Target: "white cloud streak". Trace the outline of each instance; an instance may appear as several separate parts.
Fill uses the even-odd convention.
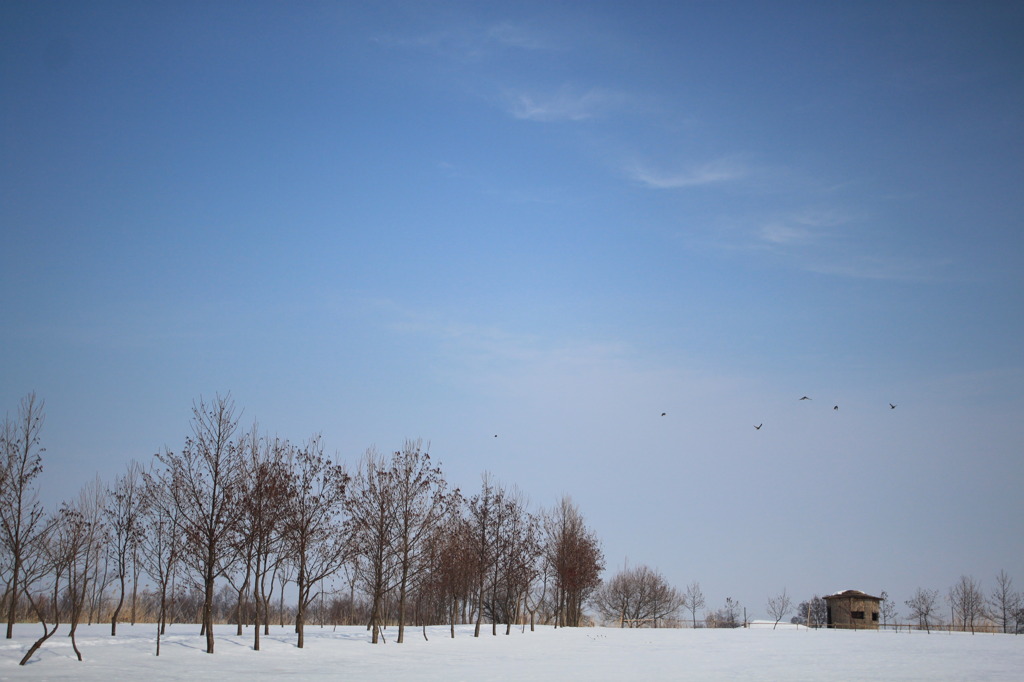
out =
[[[758,236],[761,241],[777,246],[806,244],[815,241],[827,233],[850,222],[850,217],[842,212],[829,209],[806,209],[764,224],[758,232]]]
[[[582,121],[604,115],[625,105],[629,98],[624,94],[600,88],[593,88],[586,90],[579,90],[570,86],[564,86],[554,93],[543,93],[509,90],[504,93],[503,100],[508,113],[518,119],[541,122]]]
[[[653,189],[679,189],[723,183],[741,179],[747,175],[747,169],[733,158],[722,158],[681,170],[668,172],[638,163],[634,163],[626,168],[627,174],[636,182]]]
[[[509,22],[502,22],[490,26],[482,27],[478,25],[446,27],[413,35],[380,35],[373,38],[373,42],[385,48],[419,50],[474,61],[490,57],[509,49],[526,51],[555,50],[560,49],[543,35],[525,26]]]

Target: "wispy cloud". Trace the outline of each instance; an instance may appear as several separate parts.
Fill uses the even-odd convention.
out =
[[[690,166],[681,170],[667,171],[639,163],[634,163],[626,167],[626,172],[633,180],[653,189],[678,189],[722,183],[740,179],[747,175],[747,168],[734,158],[728,157],[711,161],[703,164]]]
[[[850,222],[850,216],[844,212],[832,209],[805,209],[765,223],[758,231],[759,241],[778,246],[807,244],[817,240],[829,232]]]
[[[399,35],[391,34],[374,36],[373,42],[385,48],[418,50],[436,53],[450,57],[467,59],[474,61],[508,50],[534,51],[560,49],[557,45],[545,35],[523,25],[510,22],[501,22],[487,26],[474,25],[450,26],[411,35]]]
[[[770,250],[805,271],[838,277],[872,280],[926,281],[938,279],[948,275],[948,269],[952,262],[947,259],[926,259],[885,252],[883,242],[872,236],[872,230],[860,220],[856,214],[839,208],[815,207],[791,212],[768,220],[748,234],[747,248]]]
[[[600,116],[625,105],[629,98],[625,94],[600,88],[578,89],[571,86],[564,86],[553,93],[542,93],[511,90],[506,90],[502,98],[506,109],[514,118],[542,122],[571,121],[582,121]]]

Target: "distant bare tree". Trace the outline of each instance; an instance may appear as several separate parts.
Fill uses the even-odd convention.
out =
[[[227,541],[243,509],[238,498],[241,471],[238,444],[233,440],[237,427],[234,402],[229,397],[219,397],[209,406],[201,398],[193,407],[192,434],[179,454],[166,451],[157,457],[169,471],[170,493],[177,510],[177,523],[187,542],[187,550],[183,555],[197,573],[204,590],[204,601],[202,611],[202,626],[206,639],[206,653],[214,654],[213,613],[216,582],[226,568],[222,560],[227,549]]]
[[[673,616],[684,604],[685,596],[669,584],[665,578],[657,571],[642,564],[632,568],[624,569],[602,585],[594,596],[594,605],[606,621],[619,621],[621,626],[639,627],[639,622],[646,621],[652,622],[656,628],[658,621]]]
[[[962,575],[955,585],[949,591],[948,598],[955,614],[961,620],[961,629],[965,631],[969,628],[974,634],[976,620],[985,617],[985,598],[980,585],[973,577]]]
[[[395,495],[392,474],[385,459],[372,448],[365,453],[356,475],[348,489],[347,504],[349,515],[347,522],[347,535],[352,543],[352,550],[356,560],[354,566],[359,580],[364,586],[372,602],[370,626],[372,644],[381,641],[384,618],[385,598],[393,587],[398,571],[397,558],[395,554],[397,528],[395,509]]]
[[[398,616],[398,628],[397,643],[404,642],[407,598],[411,585],[429,565],[426,561],[427,540],[443,519],[450,501],[441,469],[432,464],[429,454],[423,449],[422,441],[405,441],[402,451],[394,452],[391,462],[391,480],[393,488],[393,499],[395,516],[394,553],[397,562]]]
[[[480,492],[469,500],[469,520],[471,527],[474,564],[477,569],[476,584],[477,611],[475,620],[474,637],[480,636],[484,608],[486,589],[493,575],[497,562],[498,511],[504,492],[502,488],[494,483],[490,473],[486,472],[482,475],[482,483]]]
[[[894,623],[897,621],[898,615],[896,604],[889,596],[887,592],[883,590],[880,595],[882,600],[881,602],[880,609],[883,622],[883,625],[887,625],[890,623]]]
[[[776,629],[778,624],[782,619],[792,608],[792,603],[791,599],[788,595],[785,588],[781,593],[769,599],[767,603],[767,610],[770,616],[774,618],[775,622],[772,630]]]
[[[684,598],[684,607],[691,612],[693,626],[695,629],[697,625],[696,612],[706,607],[706,601],[698,581],[694,581],[687,586]]]
[[[32,547],[26,553],[22,567],[24,576],[20,584],[21,589],[33,612],[39,620],[43,628],[43,634],[29,647],[18,664],[22,666],[26,665],[43,644],[55,633],[60,623],[60,590],[63,578],[70,563],[71,555],[66,543],[57,540],[57,529],[62,523],[61,513],[46,518],[41,529],[31,537]],[[42,582],[44,590],[50,593],[48,610],[46,600],[42,593],[29,589],[38,582]],[[52,627],[47,623],[53,621]]]
[[[921,588],[917,588],[913,596],[909,600],[905,601],[906,606],[910,609],[910,616],[918,621],[919,627],[924,627],[930,634],[930,628],[935,612],[938,595],[938,590],[930,590]]]
[[[307,610],[315,597],[313,586],[341,570],[347,560],[350,546],[344,527],[345,497],[349,479],[344,466],[325,457],[320,437],[314,435],[303,448],[293,450],[291,490],[286,508],[284,535],[289,563],[296,567],[297,602],[296,615],[297,647],[304,648],[304,628]]]
[[[1013,581],[1004,569],[1000,571],[996,578],[996,585],[989,598],[988,605],[993,617],[1001,627],[1003,633],[1013,632],[1014,613],[1021,608],[1021,594],[1013,590]]]
[[[537,518],[527,511],[527,502],[525,497],[516,487],[504,492],[502,500],[497,509],[496,565],[495,578],[492,588],[490,603],[493,624],[500,619],[506,622],[506,635],[510,633],[512,623],[518,619],[527,592],[538,571],[537,564],[541,552]]]
[[[430,592],[444,611],[445,620],[450,626],[450,637],[455,638],[455,625],[458,619],[460,605],[465,605],[473,595],[480,572],[476,562],[477,558],[473,528],[464,513],[464,502],[456,489],[447,513],[427,542],[427,559],[429,563],[429,577],[422,587]]]
[[[40,551],[43,544],[41,535],[46,529],[45,513],[39,500],[37,479],[43,468],[41,455],[46,450],[40,446],[40,436],[44,418],[44,402],[37,399],[33,392],[21,400],[16,418],[5,417],[0,435],[0,546],[5,556],[6,571],[7,619],[6,638],[11,640],[18,610],[19,594],[26,589],[24,565],[34,558],[29,555],[33,551]]]
[[[802,602],[796,607],[795,614],[790,622],[813,628],[825,627],[827,624],[827,606],[825,600],[815,594],[810,600]]]
[[[287,506],[292,493],[290,475],[286,460],[291,446],[277,438],[259,437],[256,425],[243,440],[241,462],[241,485],[246,494],[240,503],[243,508],[236,532],[243,550],[242,555],[247,559],[246,582],[251,578],[253,641],[254,650],[260,650],[260,629],[268,627],[269,613],[269,600],[267,581],[283,550],[284,523]]]
[[[128,464],[126,472],[116,480],[108,496],[104,514],[110,540],[108,550],[114,566],[115,576],[119,586],[119,597],[111,618],[111,635],[116,637],[116,627],[126,596],[126,582],[142,531],[141,522],[143,496],[142,491],[142,468],[137,462],[133,461]]]
[[[556,622],[561,627],[579,627],[583,620],[583,606],[601,583],[600,574],[604,567],[604,559],[597,536],[586,526],[583,516],[569,497],[565,495],[555,507],[547,512],[544,517],[545,549],[554,572],[556,595]]]
[[[61,520],[57,535],[58,542],[64,543],[64,549],[68,554],[68,566],[66,570],[67,585],[65,593],[70,607],[70,636],[73,648],[79,661],[83,660],[82,654],[77,645],[76,632],[85,606],[88,584],[94,562],[99,560],[105,540],[105,529],[103,520],[107,490],[98,478],[83,489],[75,503],[62,505]]]
[[[742,608],[739,602],[727,596],[725,604],[721,609],[708,615],[707,621],[708,627],[721,628],[737,628],[744,624],[742,617]]]
[[[140,522],[142,530],[139,546],[140,560],[144,570],[156,584],[156,589],[159,596],[159,606],[157,618],[156,656],[160,655],[161,636],[165,633],[168,616],[168,600],[170,588],[177,571],[183,545],[177,517],[178,510],[169,493],[170,484],[164,471],[143,473],[143,512]]]
[[[549,601],[549,587],[553,579],[553,572],[549,557],[545,551],[540,537],[538,537],[540,555],[538,559],[537,573],[534,580],[524,595],[524,607],[529,615],[531,632],[535,630],[535,625],[537,614]],[[539,535],[542,530],[538,525],[537,531]],[[538,524],[543,522],[540,517]]]

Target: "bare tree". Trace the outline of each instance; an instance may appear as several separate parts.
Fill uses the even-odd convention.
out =
[[[553,573],[549,558],[544,549],[540,535],[542,530],[540,526],[541,519],[537,519],[537,523],[539,562],[535,579],[526,592],[523,599],[524,607],[529,614],[531,632],[535,630],[535,623],[538,611],[549,602],[549,587]]]
[[[411,584],[427,568],[426,557],[427,540],[444,517],[450,499],[446,493],[446,485],[440,468],[432,464],[429,454],[423,450],[422,441],[406,441],[402,450],[393,454],[391,465],[391,477],[395,515],[394,554],[397,562],[398,614],[398,643],[404,642],[407,598]]]
[[[23,568],[32,558],[29,553],[42,547],[41,536],[46,527],[44,510],[38,499],[37,478],[42,470],[42,454],[45,450],[40,445],[40,436],[44,418],[44,402],[37,399],[33,392],[22,399],[15,420],[5,416],[0,436],[2,452],[0,475],[0,546],[5,554],[8,574],[6,588],[8,610],[6,638],[11,640],[18,610],[19,593],[25,591],[25,576]]]
[[[578,508],[569,497],[565,495],[557,505],[544,516],[545,548],[554,571],[556,595],[556,621],[559,626],[579,627],[583,620],[583,607],[587,600],[601,584],[600,574],[604,567],[604,559],[599,542],[593,532],[587,528],[583,517]]]
[[[791,610],[792,604],[791,598],[788,595],[785,588],[780,594],[768,599],[767,610],[770,616],[774,618],[775,622],[772,630],[776,629],[778,624],[785,615]]]
[[[429,563],[429,576],[422,586],[434,595],[450,627],[450,637],[455,638],[455,625],[458,618],[460,604],[464,605],[472,598],[480,571],[476,563],[477,557],[473,527],[463,512],[464,506],[460,493],[455,490],[446,515],[435,529],[427,544],[427,559]]]
[[[133,563],[141,533],[142,495],[142,468],[137,462],[133,461],[128,464],[126,472],[116,480],[110,492],[104,514],[110,538],[108,550],[114,566],[115,575],[119,586],[119,597],[115,608],[111,616],[111,635],[116,637],[116,627],[126,596],[126,582],[129,569]]]
[[[271,574],[283,548],[283,528],[287,504],[292,492],[290,476],[285,457],[291,446],[281,440],[258,436],[258,429],[255,424],[249,434],[243,439],[241,464],[242,471],[240,484],[245,493],[240,503],[243,509],[236,531],[241,556],[245,557],[246,586],[251,585],[252,596],[253,649],[260,650],[260,628],[268,626],[269,604],[267,579]],[[240,598],[238,623],[240,627],[242,618]]]
[[[827,605],[824,599],[815,594],[810,600],[802,602],[796,607],[794,615],[790,622],[813,628],[825,627],[827,624]]]
[[[887,592],[883,590],[881,593],[881,603],[880,610],[883,621],[883,625],[887,625],[890,623],[896,623],[898,616],[896,604],[889,596]]]
[[[480,492],[468,501],[469,517],[472,533],[472,543],[474,558],[474,564],[477,570],[476,583],[476,593],[477,607],[474,632],[474,638],[480,635],[487,586],[493,579],[497,564],[498,508],[501,503],[504,492],[500,485],[495,484],[489,472],[482,474],[482,483]],[[492,634],[496,634],[496,627],[492,622]]]
[[[685,596],[669,584],[665,578],[657,571],[643,564],[622,570],[609,581],[603,584],[594,597],[594,605],[606,621],[619,621],[621,627],[638,627],[644,622],[652,622],[656,628],[658,621],[673,616],[684,604]]]
[[[930,632],[930,625],[933,621],[933,617],[935,613],[938,590],[931,590],[919,588],[918,587],[911,599],[905,601],[906,606],[910,609],[910,616],[918,621],[919,627],[924,627],[929,634]]]
[[[486,602],[494,603],[494,595],[497,590],[499,563],[499,533],[501,529],[502,517],[501,508],[505,500],[505,488],[495,482],[489,472],[484,472],[481,477],[480,492],[469,499],[469,520],[472,531],[473,563],[477,570],[476,579],[476,617],[473,632],[473,637],[479,637]],[[495,620],[495,614],[492,609],[492,623],[489,628],[492,635],[498,635],[498,626]]]
[[[974,634],[976,621],[985,616],[985,598],[980,585],[973,577],[962,575],[955,585],[949,591],[948,598],[953,608],[954,614],[961,620],[961,629],[965,631],[969,628]]]
[[[24,666],[47,640],[56,632],[60,622],[59,600],[61,581],[70,562],[70,554],[65,543],[56,540],[56,530],[62,520],[59,513],[48,518],[39,532],[31,537],[32,549],[25,554],[25,560],[22,565],[24,579],[20,584],[30,608],[39,620],[43,628],[43,633],[28,649],[18,664]],[[42,594],[32,592],[31,586],[45,579],[44,589],[50,592],[48,615],[46,601]],[[48,625],[49,619],[53,621],[52,627]]]
[[[313,436],[304,448],[292,450],[293,470],[284,526],[287,558],[296,568],[296,583],[298,590],[296,616],[297,647],[304,648],[304,631],[307,609],[315,597],[313,586],[340,571],[348,558],[349,545],[344,526],[345,495],[349,477],[342,465],[334,462],[324,456],[320,436]]]
[[[352,540],[352,550],[356,558],[355,569],[360,581],[364,586],[372,601],[372,610],[370,624],[372,643],[377,643],[381,640],[384,617],[385,597],[392,588],[398,568],[395,553],[396,522],[394,489],[392,475],[384,458],[371,448],[365,454],[347,495],[347,507],[349,512],[347,536]]]
[[[84,660],[76,642],[76,633],[85,604],[92,564],[100,558],[105,540],[105,530],[103,520],[107,490],[98,477],[94,482],[83,488],[76,503],[63,505],[61,514],[62,520],[58,534],[58,541],[63,543],[68,558],[66,595],[70,606],[70,636],[73,648],[79,661]]]
[[[691,612],[693,627],[697,627],[696,613],[701,609],[705,608],[706,604],[705,598],[698,581],[694,581],[687,586],[684,598],[684,607]]]
[[[204,601],[202,611],[202,626],[206,639],[206,653],[214,654],[213,613],[216,580],[223,574],[225,567],[222,561],[229,535],[243,510],[238,498],[238,482],[241,470],[238,445],[233,439],[237,426],[234,404],[230,397],[219,397],[209,406],[201,398],[193,407],[192,434],[179,454],[166,451],[157,457],[169,471],[170,493],[177,510],[177,522],[187,541],[187,550],[183,555],[198,574],[204,590]]]
[[[741,616],[742,608],[739,602],[727,596],[725,604],[722,608],[715,612],[709,613],[706,619],[708,627],[717,628],[737,628],[745,624]]]
[[[161,636],[165,633],[168,617],[170,589],[177,571],[183,543],[178,529],[180,525],[177,518],[178,510],[169,493],[170,486],[165,472],[144,472],[143,496],[145,501],[140,522],[142,530],[139,546],[141,563],[147,574],[154,580],[159,597],[157,623],[156,656],[160,655]]]
[[[1013,581],[1004,569],[1000,571],[996,578],[996,585],[989,598],[988,604],[993,617],[1000,626],[1003,633],[1008,633],[1013,630],[1012,625],[1014,621],[1014,613],[1021,608],[1021,594],[1013,590]]]
[[[527,511],[528,504],[524,495],[516,487],[503,491],[501,502],[497,505],[496,526],[496,558],[490,599],[488,604],[492,617],[492,633],[496,631],[496,624],[500,619],[506,623],[506,636],[510,633],[512,623],[518,621],[526,594],[538,571],[537,563],[541,553],[538,519]]]

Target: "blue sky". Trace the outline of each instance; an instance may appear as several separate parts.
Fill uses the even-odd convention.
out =
[[[45,492],[54,503],[97,474],[110,479],[127,461],[182,444],[194,398],[230,392],[249,420],[294,441],[316,432],[352,466],[368,446],[396,450],[406,438],[424,438],[454,484],[472,491],[484,470],[528,493],[536,509],[570,493],[602,539],[610,568],[647,562],[679,586],[698,579],[715,608],[731,595],[757,614],[782,587],[799,598],[851,587],[907,599],[917,586],[946,589],[964,572],[988,583],[1003,568],[1024,586],[1023,319],[1024,302],[1024,10],[1015,3],[343,3],[7,3],[0,8],[0,410],[12,413],[32,389],[47,402]]]

